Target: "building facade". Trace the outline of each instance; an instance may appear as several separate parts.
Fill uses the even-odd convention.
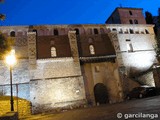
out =
[[[90,105],[113,103],[123,101],[126,93],[131,89],[142,84],[145,84],[155,86],[155,81],[152,72],[147,74],[149,77],[144,74],[140,76],[137,76],[141,73],[145,72],[151,68],[156,62],[154,47],[155,42],[154,38],[153,25],[138,25],[110,24],[97,24],[95,25],[54,25],[32,26],[6,26],[0,27],[0,30],[6,37],[14,42],[14,48],[18,61],[13,70],[13,84],[14,95],[31,101],[32,105],[33,113],[43,112],[58,108],[69,109]],[[9,71],[3,60],[1,60],[0,67],[0,93],[3,95],[10,95],[9,76]],[[141,8],[136,10],[141,11]],[[145,23],[143,19],[142,23]],[[145,78],[151,78],[150,80]]]

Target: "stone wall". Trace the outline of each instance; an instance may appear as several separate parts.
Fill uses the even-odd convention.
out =
[[[39,112],[43,112],[55,109],[61,107],[61,108],[78,106],[85,103],[85,93],[84,88],[83,79],[81,76],[77,76],[77,77],[59,78],[42,80],[35,80],[30,82],[30,89],[31,87],[30,93],[31,99],[33,106],[33,112],[35,113]]]
[[[85,84],[86,90],[86,95],[89,100],[90,98],[93,103],[95,102],[94,91],[94,86],[98,83],[103,83],[107,88],[110,103],[118,102],[122,100],[122,89],[121,82],[119,78],[119,74],[117,65],[116,63],[106,62],[103,62],[99,63],[87,63],[83,65],[84,73]]]
[[[152,67],[153,64],[157,62],[155,55],[156,55],[155,50],[154,52],[155,40],[154,35],[153,26],[147,25],[124,25],[108,25],[107,27],[110,29],[115,29],[115,31],[110,33],[110,37],[116,51],[117,59],[117,60],[119,67],[124,66],[126,67],[128,75],[130,75],[134,76],[134,75],[147,70]],[[148,33],[144,32],[147,31],[148,31]],[[121,32],[120,30],[121,28]],[[130,49],[129,47],[130,45]],[[133,50],[130,50],[131,49]]]
[[[29,71],[28,60],[24,59],[18,59],[16,64],[13,68],[12,73],[12,78],[13,84],[20,83],[26,83],[30,81],[29,75]],[[5,63],[5,62],[1,60],[0,63],[0,85],[10,84],[10,77],[9,68]]]
[[[143,85],[154,86],[155,88],[155,83],[153,75],[153,72],[151,71],[139,77],[138,79]]]
[[[158,88],[160,88],[160,68],[158,67],[154,69],[153,70],[153,75],[155,82],[155,86]]]
[[[120,53],[123,59],[123,63],[126,67],[129,73],[134,75],[135,74],[146,71],[147,70],[152,67],[152,66],[156,61],[155,53],[154,48],[155,43],[154,36],[153,34],[146,34],[148,35],[140,34],[135,35],[129,34],[118,34],[119,43],[120,49]],[[132,43],[133,50],[132,52],[128,52],[127,45],[128,44],[126,40],[130,40],[131,45]]]
[[[22,116],[30,115],[31,113],[31,103],[28,101],[24,99],[18,98],[18,99],[17,101],[17,97],[12,98],[14,99],[14,111],[17,112],[18,112],[19,117],[24,117]],[[10,112],[10,96],[0,96],[0,116],[7,113],[8,112]]]
[[[69,57],[71,58],[56,58],[37,60],[37,64],[36,69],[34,69],[30,70],[30,72],[31,80],[36,79],[54,78],[62,77],[75,76],[81,75],[81,74],[80,70],[79,65],[78,65],[73,62],[73,58]]]

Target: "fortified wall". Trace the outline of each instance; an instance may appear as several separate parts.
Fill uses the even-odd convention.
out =
[[[144,72],[151,68],[156,61],[154,49],[154,43],[155,45],[153,30],[153,26],[147,25],[105,25],[55,25],[33,26],[22,26],[0,27],[0,29],[5,36],[13,40],[15,44],[15,50],[18,61],[13,70],[13,87],[14,95],[31,101],[32,107],[34,113],[50,111],[50,110],[58,108],[71,108],[83,106],[87,102],[93,105],[100,103],[113,103],[122,101],[125,93],[129,88],[127,87],[134,87],[140,85],[133,79],[131,77],[139,73]],[[0,67],[0,93],[3,95],[10,95],[9,70],[3,60],[1,60]],[[103,91],[106,95],[106,101],[98,100],[97,95],[99,91],[99,87],[96,85],[101,85],[106,89],[106,93]],[[152,79],[148,84],[154,85],[154,79]],[[138,81],[144,80],[145,76],[138,78]],[[152,74],[149,78],[153,78]]]

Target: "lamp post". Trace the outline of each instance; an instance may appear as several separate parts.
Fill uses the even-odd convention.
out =
[[[11,50],[11,51],[6,57],[6,62],[8,66],[9,64],[10,76],[10,86],[11,92],[10,90],[11,94],[10,99],[11,111],[14,111],[14,105],[13,96],[12,83],[12,71],[13,67],[15,64],[16,63],[15,50]]]

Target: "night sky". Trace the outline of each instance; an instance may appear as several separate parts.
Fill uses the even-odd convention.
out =
[[[5,0],[5,2],[0,4],[0,12],[4,14],[6,14],[6,20],[2,21],[1,21],[0,25],[31,25],[58,24],[101,24],[105,23],[105,21],[110,15],[116,7],[121,7],[119,6],[126,7],[139,8],[143,8],[143,12],[144,14],[146,10],[150,12],[154,15],[158,15],[158,7],[160,7],[160,0]]]

